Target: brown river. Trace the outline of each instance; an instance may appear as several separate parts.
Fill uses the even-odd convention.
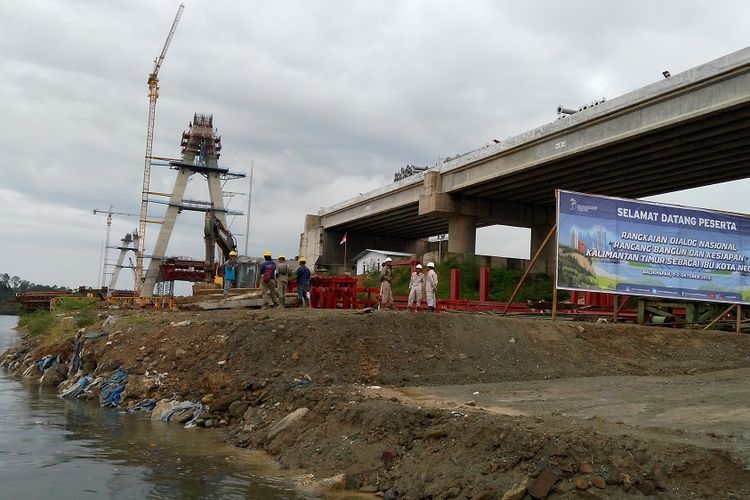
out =
[[[99,408],[95,403],[62,400],[53,392],[21,383],[0,370],[0,499],[95,499],[102,498],[125,499],[139,498],[162,499],[299,499],[320,498],[296,486],[299,473],[279,470],[275,463],[262,453],[230,447],[221,442],[216,432],[199,429],[185,429],[178,425],[150,421],[149,416],[123,414],[120,410]],[[18,341],[18,335],[14,328],[18,317],[0,315],[0,353]]]

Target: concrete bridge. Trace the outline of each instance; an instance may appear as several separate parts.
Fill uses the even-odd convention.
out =
[[[508,139],[448,160],[434,168],[306,216],[299,250],[312,264],[335,265],[344,263],[343,248],[338,243],[346,232],[349,257],[368,247],[420,253],[425,250],[422,238],[448,232],[448,253],[474,254],[476,227],[497,224],[531,228],[533,253],[554,223],[554,191],[558,188],[605,195],[636,198],[750,177],[750,51],[749,47]],[[548,270],[550,252],[537,269]]]

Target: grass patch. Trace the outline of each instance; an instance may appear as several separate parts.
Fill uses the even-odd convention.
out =
[[[57,318],[51,313],[45,310],[38,310],[20,315],[18,323],[19,327],[26,331],[28,333],[33,336],[39,336],[49,332],[54,324],[57,322]]]

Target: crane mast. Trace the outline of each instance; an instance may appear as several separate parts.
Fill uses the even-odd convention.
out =
[[[154,67],[148,78],[148,86],[149,108],[147,125],[146,144],[140,213],[139,226],[139,237],[136,263],[135,292],[140,295],[143,279],[143,260],[144,256],[146,227],[148,212],[148,198],[150,190],[150,180],[155,114],[157,101],[159,93],[158,74],[165,57],[183,11],[184,5],[180,4],[161,52],[154,62]]]

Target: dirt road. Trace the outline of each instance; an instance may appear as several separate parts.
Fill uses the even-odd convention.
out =
[[[750,368],[667,377],[639,376],[612,376],[558,379],[554,380],[420,387],[412,387],[372,390],[373,394],[390,397],[397,396],[402,402],[449,410],[474,408],[505,415],[545,417],[556,414],[583,419],[595,419],[622,426],[614,429],[620,433],[626,427],[628,432],[651,438],[709,448],[728,450],[742,457],[750,465]]]

